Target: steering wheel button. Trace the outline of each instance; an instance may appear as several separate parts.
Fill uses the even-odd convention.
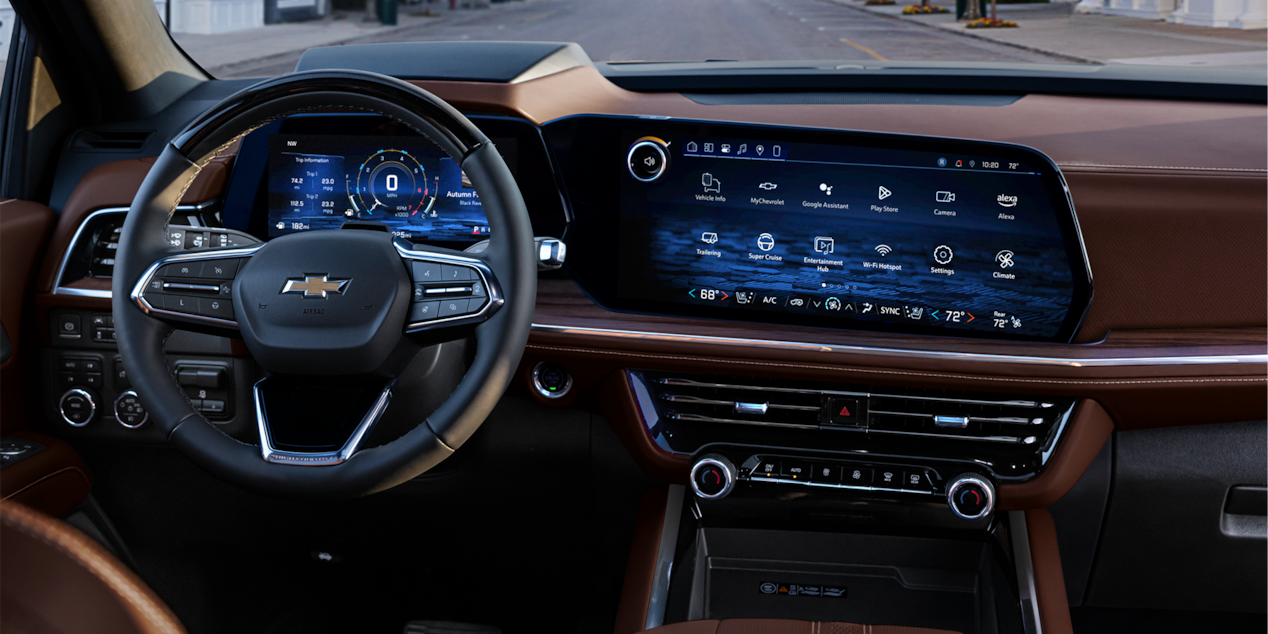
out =
[[[414,261],[411,264],[411,271],[414,282],[428,282],[441,281],[441,265],[433,263]]]
[[[444,318],[463,314],[467,311],[468,303],[468,299],[449,299],[440,302],[439,317]]]
[[[214,298],[198,298],[197,301],[199,306],[198,311],[199,315],[222,319],[232,320],[234,318],[232,304],[228,299]]]
[[[427,302],[415,303],[411,308],[409,319],[410,323],[431,320],[437,318],[440,307],[440,301],[429,301]]]
[[[486,293],[485,294],[484,286],[482,282],[477,280],[471,285],[470,290],[472,296],[477,297],[485,297]]]
[[[478,311],[482,308],[486,301],[486,299],[482,296],[478,296],[468,300],[467,312],[473,313]]]
[[[232,284],[227,282],[221,284],[219,288],[219,293],[221,297],[229,298],[232,293]]]
[[[466,281],[471,279],[471,271],[467,267],[451,265],[442,265],[442,280],[447,282],[454,281]]]
[[[168,296],[163,298],[163,307],[167,310],[192,314],[198,314],[198,298],[179,296]]]
[[[162,275],[168,277],[180,277],[185,278],[202,277],[203,262],[197,261],[191,262],[178,262],[166,266]]]
[[[220,259],[203,262],[202,277],[213,279],[233,279],[236,273],[239,263],[239,259]]]

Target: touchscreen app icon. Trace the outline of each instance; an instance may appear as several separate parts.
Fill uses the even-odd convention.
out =
[[[1002,250],[996,255],[995,259],[999,264],[1001,268],[1005,269],[1010,268],[1015,265],[1013,252],[1009,250]]]
[[[701,181],[702,183],[704,193],[721,193],[721,181],[713,177],[711,173],[703,173]]]
[[[933,255],[935,260],[938,264],[949,264],[954,256],[952,249],[945,245],[941,245],[934,249]]]
[[[834,251],[834,238],[819,236],[814,238],[814,250],[819,253],[826,254],[832,254]]]
[[[775,241],[772,235],[768,233],[763,233],[758,236],[757,245],[762,251],[769,251],[775,247]]]
[[[936,202],[945,203],[954,202],[956,198],[954,192],[944,191],[938,191],[935,196]]]
[[[701,236],[701,241],[707,244],[711,245],[715,244],[720,240],[715,232],[704,232]]]

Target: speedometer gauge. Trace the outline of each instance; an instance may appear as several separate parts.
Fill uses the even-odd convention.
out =
[[[407,151],[394,149],[383,149],[374,153],[363,162],[356,173],[348,176],[347,190],[353,213],[357,218],[370,219],[400,218],[404,219],[426,217],[432,211],[436,198],[435,186],[428,178],[426,171],[420,162]]]

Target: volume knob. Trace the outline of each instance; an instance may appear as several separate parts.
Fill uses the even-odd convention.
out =
[[[736,477],[736,471],[732,462],[725,457],[717,454],[709,454],[700,458],[693,467],[691,473],[691,485],[694,492],[700,497],[706,499],[719,499],[726,496],[733,490]]]
[[[947,500],[953,512],[961,518],[972,520],[979,519],[987,516],[994,510],[995,502],[995,491],[993,486],[986,478],[969,473],[958,476],[951,481],[947,488]]]

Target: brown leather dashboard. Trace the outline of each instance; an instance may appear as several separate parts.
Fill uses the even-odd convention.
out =
[[[598,307],[569,281],[545,280],[540,286],[534,332],[522,367],[547,359],[565,365],[577,379],[575,394],[549,404],[599,406],[602,380],[627,367],[1085,397],[1097,400],[1120,429],[1258,419],[1264,415],[1268,269],[1266,198],[1268,109],[1261,105],[1030,95],[1000,107],[924,105],[704,105],[677,93],[636,93],[616,87],[591,68],[576,68],[523,83],[416,82],[461,109],[518,116],[537,123],[580,113],[641,115],[920,134],[1020,143],[1047,153],[1063,170],[1073,196],[1096,286],[1091,311],[1074,344],[1036,344],[853,333],[844,331],[619,314]],[[109,300],[51,295],[54,269],[78,223],[94,209],[128,204],[149,163],[126,161],[101,166],[83,179],[62,212],[38,285],[40,309],[69,305],[107,309]],[[206,171],[184,199],[192,203],[213,198],[223,187],[228,164]]]

